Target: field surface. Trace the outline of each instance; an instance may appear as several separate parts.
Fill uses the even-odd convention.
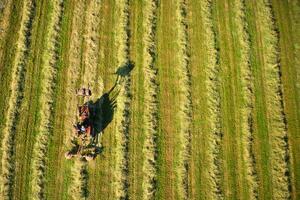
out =
[[[300,0],[87,0],[0,0],[0,199],[18,200],[117,199],[229,199],[275,199],[300,199]],[[75,95],[76,89],[89,85],[92,91],[90,102],[96,109],[93,118],[97,137],[95,141],[99,151],[95,159],[89,162],[76,158],[67,161],[64,155],[71,147],[71,136],[77,112],[77,106],[85,101]]]

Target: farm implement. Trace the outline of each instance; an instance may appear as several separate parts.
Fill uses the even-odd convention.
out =
[[[97,149],[96,145],[94,143],[95,132],[93,126],[92,119],[91,119],[93,114],[92,109],[90,104],[89,106],[89,101],[88,101],[83,103],[83,104],[78,106],[78,118],[77,122],[73,125],[74,128],[71,140],[72,146],[71,150],[67,152],[66,153],[65,155],[66,159],[70,159],[74,157],[78,157],[87,161],[89,161],[95,158],[96,157]],[[89,99],[89,98],[92,94],[91,90],[88,88],[82,88],[77,90],[76,91],[76,96],[85,98]]]

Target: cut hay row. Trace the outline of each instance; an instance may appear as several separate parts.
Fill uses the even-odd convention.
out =
[[[86,200],[88,196],[87,183],[88,185],[88,178],[87,165],[85,161],[81,161],[77,159],[76,159],[74,163],[74,165],[71,170],[72,176],[72,184],[70,188],[70,194],[73,200]]]
[[[70,50],[69,61],[70,65],[68,69],[67,76],[69,77],[67,81],[66,96],[68,102],[66,106],[66,110],[68,110],[66,115],[65,126],[66,133],[65,142],[70,147],[71,136],[73,131],[73,123],[75,123],[75,120],[78,102],[77,98],[75,94],[75,89],[81,86],[82,79],[81,74],[83,77],[82,68],[85,66],[82,66],[82,49],[83,39],[82,34],[84,33],[84,29],[86,18],[86,4],[85,0],[75,1],[75,5],[74,12],[72,22],[72,29],[70,46]],[[87,187],[86,180],[87,176],[83,176],[82,170],[83,172],[86,167],[86,163],[84,163],[77,158],[75,158],[75,161],[71,168],[71,173],[72,181],[70,185],[69,195],[75,200],[80,199],[84,199],[87,192]]]
[[[290,197],[289,188],[290,180],[288,168],[288,151],[286,123],[285,115],[283,107],[282,89],[278,47],[278,35],[275,30],[271,7],[269,1],[257,1],[257,10],[258,14],[257,19],[260,23],[260,29],[262,36],[263,54],[264,64],[263,62],[266,98],[269,135],[271,147],[271,166],[273,198],[276,199],[287,199]]]
[[[60,25],[63,9],[63,1],[57,0],[52,2],[50,19],[45,37],[46,44],[46,48],[43,53],[42,64],[42,87],[41,92],[40,103],[41,107],[39,112],[41,117],[37,135],[36,142],[34,145],[33,155],[32,160],[33,158],[32,175],[33,179],[31,184],[32,190],[32,199],[44,199],[44,189],[45,175],[46,159],[49,136],[52,126],[50,119],[52,113],[53,107],[53,93],[55,85],[56,70],[56,66],[58,57],[57,47],[57,43],[59,35]]]
[[[156,140],[158,129],[158,101],[157,97],[158,91],[157,74],[157,70],[154,65],[155,54],[156,50],[155,39],[156,24],[157,4],[157,0],[150,1],[146,1],[144,6],[143,35],[143,58],[144,80],[145,93],[144,106],[144,122],[145,130],[144,128],[145,139],[143,149],[143,153],[145,157],[143,164],[143,199],[153,199],[155,190],[156,173]]]
[[[85,3],[83,0],[79,1],[76,1],[72,21],[72,30],[70,42],[70,51],[69,60],[70,66],[68,67],[68,71],[67,76],[69,77],[67,83],[67,89],[66,94],[68,102],[66,109],[68,111],[66,114],[66,126],[67,136],[65,139],[67,144],[70,142],[70,136],[73,131],[73,125],[71,125],[75,122],[76,112],[77,110],[76,105],[78,104],[77,99],[75,95],[75,89],[80,86],[76,83],[80,80],[81,64],[81,52],[82,38],[81,34],[83,30]]]
[[[115,199],[123,199],[128,196],[127,185],[128,179],[127,181],[128,160],[127,156],[128,152],[128,141],[130,113],[130,101],[131,103],[130,90],[131,82],[130,75],[126,75],[128,76],[121,77],[121,81],[119,81],[120,87],[119,95],[117,99],[117,108],[115,116],[116,122],[115,145],[114,151],[115,156],[114,175],[112,186],[114,190]],[[116,37],[115,42],[115,48],[117,48],[116,61],[117,59],[117,67],[127,68],[130,64],[129,59],[129,38],[128,34],[129,20],[129,0],[116,0],[116,24],[115,33]]]
[[[2,46],[5,41],[4,39],[7,31],[7,29],[9,25],[9,18],[11,13],[12,1],[12,0],[5,0],[1,2],[0,3],[0,47],[3,47]],[[0,50],[0,58],[3,50],[2,49],[2,48]]]
[[[219,85],[220,85],[218,78],[219,74],[219,65],[217,62],[217,54],[215,38],[216,37],[213,31],[212,20],[212,0],[204,0],[202,5],[201,11],[203,18],[204,32],[207,37],[207,41],[204,45],[208,56],[205,65],[206,81],[205,79],[208,98],[207,99],[208,111],[207,115],[209,136],[207,139],[209,144],[207,149],[209,157],[208,160],[210,161],[207,167],[208,171],[207,178],[211,194],[208,195],[213,199],[223,199],[224,197],[222,186],[222,171],[221,167],[222,163],[221,156],[221,145],[222,139],[221,122]]]
[[[191,127],[192,123],[192,112],[191,81],[191,77],[189,67],[189,59],[190,61],[188,50],[188,38],[186,16],[187,9],[185,0],[177,0],[177,7],[176,14],[177,16],[176,25],[178,32],[178,37],[177,41],[178,45],[178,51],[177,55],[179,63],[178,62],[178,67],[180,90],[180,109],[179,113],[180,119],[180,129],[179,136],[180,140],[179,155],[179,163],[177,187],[178,193],[180,195],[180,199],[188,199],[188,166],[190,154]]]
[[[14,162],[15,137],[16,131],[16,124],[18,120],[19,116],[18,107],[19,109],[23,96],[24,81],[25,71],[25,66],[28,53],[31,42],[31,33],[32,23],[35,12],[35,8],[34,4],[30,1],[25,1],[24,6],[22,11],[22,15],[21,26],[19,32],[19,37],[17,43],[16,54],[13,63],[12,77],[12,81],[10,87],[11,91],[11,95],[9,99],[8,107],[6,117],[7,117],[3,133],[2,149],[3,153],[1,163],[2,166],[0,186],[1,194],[0,192],[1,199],[9,199],[12,197],[12,193],[14,180],[14,173],[15,169]]]
[[[100,18],[101,12],[100,14],[101,5],[100,1],[91,1],[88,6],[86,13],[86,27],[84,37],[84,49],[83,60],[85,71],[83,82],[84,87],[85,86],[90,85],[92,91],[95,91],[95,87],[99,87],[102,82],[100,77],[96,77],[97,73],[96,72],[98,64],[99,52],[99,36],[98,34],[100,22]],[[103,85],[101,85],[101,89],[97,88],[97,91],[102,91],[103,89]],[[94,94],[93,98],[97,98],[99,96],[95,95]]]
[[[255,167],[255,161],[253,149],[253,133],[252,129],[253,113],[253,105],[254,95],[252,91],[254,87],[253,82],[253,77],[251,72],[250,61],[249,63],[250,57],[249,51],[250,53],[249,39],[246,28],[247,26],[245,18],[244,7],[243,0],[236,0],[233,5],[234,17],[238,42],[240,47],[237,51],[241,52],[240,53],[240,57],[238,58],[240,69],[241,95],[242,103],[241,107],[238,112],[239,112],[241,127],[241,156],[244,164],[243,169],[245,166],[246,176],[243,178],[246,178],[247,185],[249,192],[250,190],[249,198],[253,199],[257,198],[258,194],[258,180],[257,173]]]

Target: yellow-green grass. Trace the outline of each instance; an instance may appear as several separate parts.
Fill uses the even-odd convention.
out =
[[[130,120],[130,124],[129,131],[130,131],[128,147],[128,174],[128,196],[132,199],[138,199],[142,198],[145,199],[145,196],[143,196],[146,192],[144,189],[143,180],[145,180],[143,171],[144,163],[144,155],[143,150],[145,138],[145,132],[146,124],[145,126],[143,115],[144,115],[145,89],[144,90],[145,85],[144,81],[146,78],[144,70],[145,66],[144,61],[145,60],[143,52],[144,45],[144,31],[145,27],[143,27],[144,22],[147,15],[147,7],[148,1],[140,1],[142,2],[134,1],[130,1],[130,16],[129,21],[130,29],[129,29],[131,37],[130,38],[129,48],[130,52],[130,61],[134,64],[134,68],[131,73],[132,77],[131,87],[132,95],[132,102]],[[149,175],[152,176],[155,174],[151,172]]]
[[[102,153],[98,155],[94,163],[89,164],[89,181],[88,185],[89,191],[89,198],[94,199],[114,199],[114,189],[112,185],[107,183],[112,183],[114,172],[113,168],[114,162],[114,157],[115,139],[114,112],[113,117],[113,121],[105,128],[101,134],[100,142],[103,149]],[[116,50],[114,41],[115,35],[114,31],[116,24],[116,16],[115,14],[116,6],[114,1],[106,0],[102,2],[101,11],[101,21],[99,30],[100,32],[99,56],[98,76],[100,76],[103,81],[103,93],[108,92],[115,83],[116,77],[113,73],[115,72],[116,60],[115,53],[116,55]]]
[[[20,59],[16,44],[27,40],[18,36],[21,30],[23,1],[11,0],[13,6],[6,8],[7,32],[1,38],[0,73],[0,110],[6,111],[0,114],[0,138],[16,135],[7,149],[2,148],[6,159],[9,152],[12,157],[8,162],[2,158],[2,166],[16,167],[16,179],[8,188],[13,199],[91,199],[114,199],[118,198],[141,199],[253,199],[289,198],[298,199],[299,177],[298,163],[299,95],[299,71],[297,67],[299,62],[299,40],[297,36],[299,31],[299,2],[271,0],[271,6],[268,1],[232,0],[198,0],[126,1],[94,0],[82,1],[68,0],[64,1],[61,23],[55,49],[56,56],[55,73],[45,72],[45,55],[49,46],[49,27],[53,21],[52,0],[35,1],[36,12],[26,13],[33,19],[26,36],[32,39],[27,51],[18,51],[25,55],[25,59]],[[65,160],[64,154],[70,147],[72,124],[76,119],[76,106],[83,101],[74,96],[75,88],[91,83],[93,95],[91,100],[96,101],[115,84],[116,77],[113,73],[123,64],[130,61],[135,65],[130,75],[112,93],[120,89],[111,121],[100,134],[98,144],[103,148],[95,160],[85,163],[77,159]],[[18,82],[18,73],[12,73],[16,62],[25,64],[26,75],[20,85],[24,86],[24,98],[12,107],[10,99],[23,96],[22,90],[8,90],[13,82]],[[16,134],[5,128],[13,119],[16,126]],[[8,120],[8,107],[21,113]],[[46,93],[47,79],[55,76],[52,87]],[[50,124],[49,132],[41,132],[41,125]],[[51,102],[52,110],[43,103],[46,95]],[[14,178],[14,170],[10,170],[4,178]],[[49,135],[49,141],[39,139],[41,135]],[[40,164],[46,167],[39,168]]]
[[[7,28],[7,33],[1,42],[0,47],[0,89],[4,92],[0,96],[0,142],[3,138],[3,131],[5,124],[6,117],[5,116],[9,104],[7,103],[11,94],[10,90],[7,90],[7,88],[10,88],[14,62],[13,61],[15,58],[17,49],[17,45],[19,36],[19,32],[21,25],[23,1],[19,2],[15,2],[15,6],[11,8],[11,11],[7,22],[9,25]],[[2,148],[0,151],[0,159],[2,156]],[[2,166],[0,164],[0,172]]]
[[[128,148],[129,126],[130,122],[131,90],[131,75],[129,74],[125,77],[121,77],[121,81],[118,82],[119,86],[119,93],[116,101],[115,124],[116,128],[115,137],[115,147],[113,151],[115,155],[114,160],[114,166],[113,164],[114,174],[112,184],[114,191],[114,198],[121,199],[128,198],[128,178],[127,174],[128,166]],[[118,68],[130,65],[129,54],[129,36],[128,32],[129,20],[129,0],[116,0],[116,16],[115,37],[116,59],[117,63],[116,70],[117,72]]]
[[[253,96],[252,92],[253,88],[252,77],[249,66],[249,48],[248,37],[245,29],[246,25],[242,16],[243,9],[241,1],[226,1],[216,2],[215,10],[216,24],[216,32],[218,37],[218,41],[220,65],[221,103],[222,119],[223,141],[222,146],[223,150],[224,170],[224,189],[225,197],[231,199],[254,199],[257,195],[256,187],[257,187],[254,162],[251,151],[253,145],[251,140],[252,136],[252,112]]]
[[[178,51],[177,46],[177,28],[173,22],[176,22],[176,1],[164,1],[159,2],[158,8],[157,35],[156,45],[157,49],[157,59],[155,63],[158,69],[159,95],[158,93],[159,109],[158,116],[159,122],[158,126],[159,126],[157,141],[157,183],[155,195],[155,199],[178,199],[180,196],[177,189],[179,175],[178,170],[180,169],[181,161],[179,160],[180,148],[178,148],[178,144],[180,144],[180,117],[179,113],[180,109],[180,97],[179,93],[181,85],[179,80],[180,76],[178,73],[179,60],[176,56]]]
[[[137,72],[143,76],[143,79],[137,79],[142,82],[140,83],[144,88],[139,87],[139,91],[143,92],[140,100],[135,102],[140,103],[139,108],[141,111],[141,117],[138,124],[144,123],[139,130],[143,133],[140,137],[142,142],[140,147],[143,154],[141,157],[141,175],[142,181],[139,189],[143,199],[152,199],[156,191],[157,169],[156,157],[157,155],[157,143],[156,143],[158,131],[158,89],[157,66],[155,65],[156,43],[157,11],[158,11],[157,7],[158,1],[154,0],[155,1],[148,1],[143,4],[143,19],[141,27],[142,31],[142,38],[141,42],[142,48],[142,56],[141,69],[138,64]],[[137,51],[135,55],[139,55]],[[136,112],[132,111],[133,115]],[[135,153],[138,153],[138,148]],[[134,104],[134,98],[133,100],[133,106]]]
[[[175,3],[176,5],[176,12],[177,42],[178,50],[177,55],[178,63],[176,68],[179,75],[179,80],[180,90],[178,91],[180,100],[179,104],[180,108],[179,113],[180,118],[179,147],[179,156],[178,154],[179,165],[177,173],[177,183],[178,199],[186,199],[189,197],[188,190],[188,172],[189,166],[190,148],[192,120],[192,106],[191,85],[190,62],[189,49],[189,44],[187,26],[187,6],[185,0],[179,0]]]
[[[300,151],[300,139],[299,135],[300,129],[300,112],[299,108],[300,104],[299,87],[299,77],[297,77],[297,71],[300,71],[298,68],[299,62],[299,54],[297,54],[297,47],[299,52],[299,38],[298,36],[300,28],[294,22],[294,20],[300,20],[293,17],[300,16],[300,4],[295,1],[293,2],[273,0],[272,3],[279,32],[279,41],[280,61],[282,76],[284,106],[287,119],[288,142],[290,146],[290,153],[289,151],[291,162],[289,166],[291,174],[292,199],[300,199],[300,167],[299,169],[300,161],[299,157]],[[295,16],[293,14],[293,8],[298,14]]]
[[[45,198],[44,188],[45,182],[45,173],[46,162],[48,143],[52,126],[51,116],[53,113],[53,103],[54,91],[56,84],[56,76],[57,72],[56,63],[57,65],[58,52],[56,44],[58,41],[59,33],[61,22],[60,20],[62,15],[63,9],[63,4],[60,3],[60,1],[53,1],[49,6],[50,19],[46,29],[45,36],[45,48],[42,54],[41,69],[42,69],[41,82],[41,95],[39,100],[40,110],[39,112],[40,118],[39,124],[37,126],[37,134],[32,157],[32,178],[30,186],[31,188],[31,192],[29,192],[29,196],[33,199],[41,199]]]
[[[12,79],[10,85],[8,86],[12,91],[9,98],[8,103],[7,109],[5,112],[6,122],[2,132],[3,136],[2,146],[1,169],[1,183],[0,187],[1,191],[1,199],[9,199],[14,197],[13,191],[14,187],[16,170],[15,158],[16,144],[16,133],[17,123],[20,118],[21,111],[19,109],[23,101],[25,78],[26,73],[25,72],[28,56],[29,51],[31,46],[31,38],[33,24],[31,22],[35,14],[35,8],[31,2],[25,1],[21,10],[22,16],[20,24],[20,28],[18,32],[18,39],[16,44],[16,52],[14,56],[14,60],[10,60],[12,67]]]
[[[211,1],[204,0],[202,1],[192,1],[188,2],[188,22],[191,58],[190,59],[192,94],[193,107],[191,141],[191,155],[188,181],[189,185],[188,191],[191,199],[218,199],[223,197],[223,187],[221,179],[222,172],[221,147],[220,103],[219,90],[219,83],[218,76],[219,66],[217,62],[217,52],[215,48],[215,35],[213,31],[213,26],[211,5]]]
[[[254,129],[255,135],[254,139],[257,162],[257,168],[259,184],[259,195],[261,199],[272,198],[289,198],[290,194],[289,190],[290,184],[290,179],[288,166],[289,160],[287,155],[289,146],[286,140],[287,136],[286,127],[286,120],[282,102],[282,89],[280,72],[280,67],[278,51],[278,36],[275,31],[274,23],[272,13],[272,7],[270,7],[268,2],[259,1],[255,2],[247,2],[246,3],[248,11],[247,19],[249,22],[249,29],[251,45],[251,65],[253,69],[255,93],[255,103],[254,108],[255,112],[254,123]]]
[[[61,28],[59,40],[59,45],[57,50],[59,55],[59,58],[57,62],[57,73],[56,84],[53,101],[54,101],[52,118],[51,119],[53,122],[50,139],[48,145],[45,175],[46,182],[45,183],[45,195],[47,199],[66,199],[68,196],[68,189],[66,185],[70,180],[70,165],[64,165],[63,160],[64,151],[66,151],[68,147],[64,147],[64,140],[66,132],[65,129],[66,107],[68,103],[66,99],[68,97],[66,93],[67,90],[68,78],[66,75],[70,66],[69,63],[69,50],[71,37],[71,30],[72,20],[74,5],[73,1],[64,1],[64,9],[61,24]],[[59,170],[63,165],[65,169]]]
[[[43,51],[46,46],[46,42],[44,34],[47,30],[47,23],[48,23],[50,14],[49,9],[49,2],[43,1],[38,2],[32,2],[33,6],[36,10],[35,18],[32,19],[33,23],[31,49],[30,47],[29,56],[26,65],[26,73],[24,85],[24,98],[20,107],[19,106],[20,116],[16,129],[16,139],[15,162],[16,171],[15,172],[15,184],[19,186],[14,188],[14,198],[19,199],[30,199],[29,193],[30,189],[29,185],[32,173],[31,168],[32,161],[31,157],[33,153],[33,146],[37,132],[37,127],[41,118],[39,111],[40,109],[40,104],[39,100],[41,93],[41,67],[43,60]]]
[[[86,163],[84,163],[77,158],[71,161],[64,159],[64,153],[71,148],[71,137],[73,130],[73,124],[76,120],[77,110],[77,105],[82,102],[75,96],[75,89],[81,87],[84,78],[85,68],[83,60],[85,51],[84,46],[84,40],[85,28],[87,20],[87,8],[88,2],[81,0],[82,1],[71,2],[74,3],[72,17],[72,22],[69,48],[68,55],[68,61],[69,66],[67,72],[66,93],[65,97],[67,102],[64,109],[68,110],[64,119],[64,134],[60,145],[62,147],[56,159],[60,161],[56,177],[61,185],[59,186],[61,191],[58,195],[61,197],[74,199],[83,199],[87,197],[86,176],[80,172],[85,171]],[[64,169],[68,169],[69,176],[65,176]],[[57,188],[58,184],[54,186]]]

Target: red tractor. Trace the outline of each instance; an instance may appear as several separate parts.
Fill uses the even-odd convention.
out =
[[[93,143],[94,138],[93,127],[91,117],[91,113],[88,102],[87,102],[82,105],[78,106],[78,120],[74,125],[74,131],[73,136],[71,141],[73,146],[72,149],[65,154],[66,159],[70,159],[76,156],[77,156],[84,159],[88,161],[92,160],[96,155],[96,147]],[[88,88],[82,88],[77,90],[76,91],[76,95],[89,98],[92,94],[90,89]]]

